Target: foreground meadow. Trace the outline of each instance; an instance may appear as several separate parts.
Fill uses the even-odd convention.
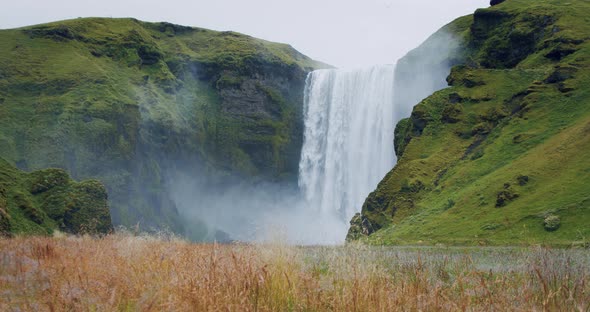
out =
[[[125,310],[156,311],[325,311],[460,310],[545,310],[586,311],[590,309],[590,251],[586,249],[496,248],[404,248],[355,246],[337,247],[291,247],[279,244],[239,245],[194,244],[173,238],[116,234],[102,238],[80,237],[47,238],[43,237],[0,239],[0,311],[102,311]]]

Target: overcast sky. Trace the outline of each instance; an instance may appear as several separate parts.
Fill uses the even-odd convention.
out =
[[[489,0],[297,0],[108,0],[20,0],[14,1],[0,0],[0,29],[12,28],[58,20],[92,16],[111,17],[132,17],[147,21],[163,21],[218,30],[232,30],[268,40],[288,43],[301,52],[315,59],[340,67],[357,67],[393,63],[439,28],[457,17],[472,13],[476,8],[488,6]]]

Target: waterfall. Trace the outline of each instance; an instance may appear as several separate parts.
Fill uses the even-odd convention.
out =
[[[394,65],[382,65],[360,70],[342,70],[334,69],[314,71],[307,76],[304,100],[304,140],[299,167],[299,186],[302,192],[307,206],[320,218],[327,219],[338,228],[326,229],[334,232],[343,240],[348,229],[350,219],[360,210],[367,195],[376,188],[377,184],[393,166],[395,162],[393,139],[395,123],[400,119],[396,114],[393,103],[394,95]]]

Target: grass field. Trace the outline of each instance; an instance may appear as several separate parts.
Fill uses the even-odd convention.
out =
[[[136,311],[342,311],[445,310],[588,311],[590,307],[590,251],[586,249],[560,249],[489,247],[485,248],[411,247],[373,247],[358,245],[348,245],[344,247],[293,247],[282,244],[246,245],[194,244],[171,237],[138,236],[127,233],[111,235],[101,238],[64,236],[60,237],[21,237],[0,240],[0,310],[5,311]]]

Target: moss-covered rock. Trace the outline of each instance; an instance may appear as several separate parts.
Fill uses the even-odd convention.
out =
[[[30,192],[33,194],[38,194],[49,190],[56,187],[62,187],[66,186],[70,183],[70,179],[68,174],[62,169],[49,168],[31,173],[31,188]]]
[[[0,158],[0,235],[5,236],[16,234],[51,234],[55,229],[75,234],[87,233],[92,234],[108,233],[112,230],[112,226],[105,187],[98,181],[89,180],[78,183],[71,180],[68,174],[62,169],[51,168],[29,173],[22,172]]]
[[[63,217],[63,229],[68,232],[75,233],[107,233],[113,230],[112,226],[107,201],[108,196],[105,187],[99,181],[93,180],[87,180],[79,183],[73,186],[72,190],[68,197],[68,200]]]
[[[561,222],[559,216],[553,215],[548,215],[544,220],[543,224],[545,230],[550,232],[555,231],[560,228]]]
[[[358,213],[350,220],[350,228],[346,237],[346,241],[354,241],[371,234],[375,232],[375,230],[370,223],[367,218],[359,213]]]
[[[463,109],[461,105],[455,104],[450,104],[445,107],[442,112],[442,116],[441,120],[444,122],[449,123],[456,123],[460,121],[462,116]]]

